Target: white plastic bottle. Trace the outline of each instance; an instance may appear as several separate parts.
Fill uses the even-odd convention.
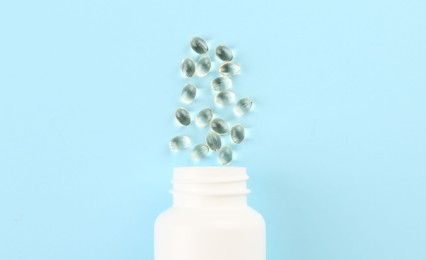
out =
[[[174,169],[173,188],[173,206],[158,216],[155,225],[155,260],[266,260],[265,222],[262,216],[247,205],[247,195],[250,191],[246,187],[247,176],[245,168],[239,167],[179,167]]]

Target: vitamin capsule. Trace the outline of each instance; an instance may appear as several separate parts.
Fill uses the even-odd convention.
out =
[[[211,62],[209,57],[208,56],[204,56],[200,58],[197,63],[197,75],[201,77],[202,77],[206,76],[209,72],[211,67]]]
[[[215,52],[217,57],[222,60],[225,61],[231,61],[233,58],[233,54],[232,50],[228,47],[223,45],[220,45],[216,47],[216,51]]]
[[[244,140],[245,136],[245,130],[243,126],[239,124],[238,124],[231,126],[231,132],[230,130],[232,140],[235,144],[239,144]]]
[[[226,77],[216,77],[211,83],[211,88],[215,91],[224,91],[230,89],[232,86],[232,82],[230,78]]]
[[[201,54],[205,54],[208,50],[208,46],[205,40],[199,37],[194,37],[191,41],[191,47],[196,53]]]
[[[233,154],[232,149],[228,146],[223,146],[219,151],[219,155],[218,155],[220,163],[224,165],[229,163],[231,162],[233,158]]]
[[[215,103],[219,105],[227,105],[233,103],[235,99],[235,95],[233,92],[229,91],[222,91],[218,93],[215,98]]]
[[[199,144],[195,146],[191,152],[191,156],[192,160],[197,161],[202,159],[207,156],[209,152],[209,148],[207,145],[203,144]]]
[[[221,147],[221,139],[219,135],[214,132],[209,132],[209,133],[206,138],[206,142],[210,149],[214,151],[218,151]]]
[[[232,62],[224,62],[219,68],[219,73],[224,76],[233,76],[240,73],[240,66]]]
[[[194,98],[195,100],[197,90],[195,85],[193,84],[186,84],[183,89],[181,93],[181,101],[188,104],[193,102]]]
[[[169,146],[172,151],[177,151],[185,149],[190,145],[190,138],[187,136],[177,136],[173,138],[172,138],[169,143]]]
[[[179,107],[175,112],[175,117],[177,121],[181,124],[185,126],[188,126],[191,122],[191,118],[190,114],[185,108],[181,107]]]
[[[213,117],[213,113],[211,109],[210,108],[206,108],[202,110],[197,114],[196,121],[196,123],[198,127],[204,127],[208,125],[211,121]]]
[[[249,111],[250,111],[252,107],[252,103],[253,103],[251,99],[249,98],[242,98],[244,99],[240,99],[236,104],[234,108],[234,113],[239,116],[241,116],[245,114]]]
[[[195,63],[191,58],[185,58],[182,63],[181,69],[184,76],[188,77],[192,77],[194,75],[195,71],[196,68]]]
[[[225,120],[218,118],[216,118],[211,121],[211,129],[218,134],[222,135],[228,133],[229,129],[228,125]]]

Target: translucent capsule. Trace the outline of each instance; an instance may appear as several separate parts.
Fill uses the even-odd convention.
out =
[[[185,149],[190,145],[190,138],[187,136],[177,136],[173,138],[172,138],[169,143],[169,146],[172,151],[177,151]]]
[[[229,129],[228,125],[225,120],[218,118],[216,118],[211,121],[211,129],[218,134],[222,135],[228,133]]]
[[[192,77],[194,75],[196,68],[195,61],[190,58],[185,58],[182,63],[181,69],[184,76],[188,77]]]
[[[223,146],[219,151],[219,155],[218,155],[220,163],[224,165],[230,163],[232,161],[233,157],[233,153],[232,149],[228,146]]]
[[[209,147],[205,144],[199,144],[195,146],[191,152],[191,156],[192,160],[197,161],[202,159],[208,155],[209,151]]]
[[[197,126],[202,127],[204,127],[208,125],[211,121],[213,117],[213,113],[211,109],[210,108],[206,108],[202,110],[197,114],[196,121]]]
[[[223,45],[220,45],[216,47],[216,51],[215,52],[217,57],[222,60],[225,61],[231,61],[233,58],[233,54],[232,50],[228,47]]]
[[[218,93],[215,98],[215,103],[219,105],[227,105],[233,103],[235,99],[235,95],[233,92],[229,91],[222,91]]]
[[[252,101],[250,98],[242,98],[244,99],[240,99],[236,104],[234,108],[234,113],[239,116],[241,116],[245,114],[249,111],[251,110],[253,102]]]
[[[239,124],[236,124],[231,127],[230,133],[232,141],[236,144],[239,144],[244,140],[245,136],[245,130],[243,126]]]
[[[191,118],[190,114],[185,108],[181,107],[179,107],[175,112],[175,117],[177,121],[181,124],[185,126],[188,126],[191,122]]]
[[[211,82],[211,86],[214,91],[224,91],[230,89],[232,86],[232,82],[230,78],[226,77],[217,77]]]
[[[188,104],[193,102],[193,101],[196,96],[196,94],[197,90],[195,85],[193,84],[186,84],[183,89],[181,93],[181,101]]]
[[[196,53],[201,54],[205,54],[208,50],[208,46],[205,40],[199,37],[193,37],[191,41],[191,47]]]
[[[208,145],[210,149],[214,151],[218,151],[221,147],[221,139],[219,135],[214,132],[209,132],[209,133],[206,138],[207,145]]]
[[[209,72],[211,67],[211,62],[209,57],[208,56],[204,56],[200,58],[197,63],[197,75],[201,77],[202,77],[206,76]]]
[[[219,68],[219,73],[224,76],[233,76],[240,73],[240,66],[232,62],[224,62]]]

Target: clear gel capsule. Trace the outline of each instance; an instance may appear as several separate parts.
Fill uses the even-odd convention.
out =
[[[199,37],[193,37],[191,41],[191,47],[196,53],[201,54],[205,54],[208,50],[208,46],[205,40]]]
[[[222,60],[225,61],[231,61],[233,58],[233,54],[232,50],[228,47],[224,45],[220,45],[216,47],[216,51],[215,52],[217,57]]]
[[[211,109],[210,108],[206,108],[202,110],[197,114],[196,121],[196,123],[198,127],[204,127],[210,124],[211,121],[213,117],[213,113]]]
[[[190,145],[190,138],[187,136],[177,136],[173,138],[172,138],[169,143],[169,146],[172,151],[177,151],[185,149]]]
[[[211,86],[214,91],[224,91],[230,89],[232,86],[232,82],[230,78],[226,77],[217,77],[211,82]]]
[[[216,118],[211,121],[211,129],[218,134],[222,135],[228,133],[229,129],[228,125],[225,120],[218,118]]]
[[[209,57],[208,56],[204,56],[200,58],[197,63],[197,75],[201,77],[202,77],[206,76],[209,72],[211,67],[211,62]]]
[[[190,114],[185,108],[181,107],[180,107],[176,109],[175,113],[175,117],[177,121],[181,124],[185,126],[188,126],[191,122],[191,118]]]
[[[234,113],[239,116],[241,116],[245,114],[249,111],[251,110],[253,102],[252,101],[250,98],[242,98],[244,99],[240,99],[236,104],[234,108]]]
[[[196,96],[196,94],[197,90],[195,85],[193,84],[186,84],[182,90],[181,95],[181,101],[187,104],[192,103]]]
[[[203,144],[199,144],[195,146],[191,152],[191,156],[192,160],[197,161],[202,159],[207,156],[209,152],[209,148],[207,145]]]
[[[217,94],[215,98],[215,103],[222,106],[231,104],[235,99],[235,95],[233,92],[229,91],[222,91]]]
[[[240,73],[240,66],[232,62],[224,62],[219,68],[219,73],[224,76],[233,76]]]
[[[188,77],[192,77],[194,75],[196,68],[195,61],[190,58],[185,58],[182,63],[181,69],[184,76]]]
[[[238,124],[231,126],[231,132],[230,130],[232,140],[235,144],[239,144],[244,140],[245,136],[245,130],[243,126],[239,124]]]
[[[219,151],[219,155],[218,155],[220,163],[224,165],[229,163],[231,162],[233,158],[233,154],[232,149],[228,146],[223,146]]]
[[[206,142],[210,149],[214,151],[218,151],[221,147],[221,139],[219,135],[214,132],[209,132],[209,133],[206,138]]]

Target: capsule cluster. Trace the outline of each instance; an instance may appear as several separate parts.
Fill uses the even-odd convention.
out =
[[[214,102],[214,107],[206,107],[192,115],[187,107],[197,98],[197,92],[198,86],[191,82],[187,82],[183,87],[181,93],[180,100],[183,104],[175,110],[174,115],[176,122],[182,126],[187,127],[194,125],[198,128],[209,128],[203,142],[197,143],[192,149],[190,155],[192,160],[199,161],[213,153],[217,153],[219,163],[224,165],[229,163],[234,159],[232,146],[241,144],[245,138],[245,128],[239,123],[231,125],[223,118],[220,113],[224,108],[231,107],[235,116],[239,117],[244,115],[251,110],[253,103],[251,99],[246,97],[236,101],[236,96],[232,89],[233,85],[232,78],[240,73],[240,65],[234,62],[234,53],[230,48],[224,45],[218,45],[215,49],[213,54],[209,55],[210,50],[206,41],[199,37],[195,37],[190,41],[190,46],[195,53],[194,57],[188,57],[183,59],[181,66],[181,72],[183,76],[189,80],[196,77],[207,79],[207,75],[213,73],[213,79],[208,82],[211,88],[210,92]],[[186,135],[180,135],[170,139],[169,146],[172,151],[179,151],[187,149],[191,146],[191,138]],[[220,64],[215,71],[212,69],[214,61],[218,61]]]

